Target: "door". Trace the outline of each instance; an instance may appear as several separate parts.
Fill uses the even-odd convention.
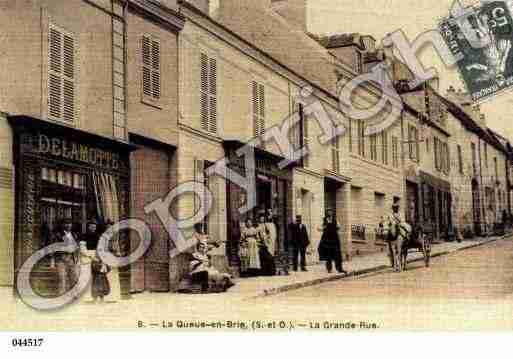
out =
[[[418,187],[415,183],[407,181],[406,184],[407,195],[406,198],[406,210],[405,208],[406,216],[406,221],[411,224],[417,224],[419,220],[418,193]]]
[[[473,211],[474,231],[477,236],[481,235],[481,225],[480,227],[481,219],[481,215],[480,192],[479,185],[477,181],[473,180],[472,185],[472,195]]]

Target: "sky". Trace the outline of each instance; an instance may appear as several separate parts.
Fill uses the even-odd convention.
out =
[[[411,41],[424,32],[436,28],[439,19],[447,16],[454,0],[308,0],[308,30],[313,33],[323,34],[356,32],[373,36],[379,41],[387,34],[401,29]],[[513,106],[513,89],[489,100],[481,105],[482,109],[486,116],[488,126],[513,141],[513,119],[510,110]],[[440,79],[439,93],[445,95],[447,89],[450,85],[465,90],[464,84],[459,77],[458,71],[454,68],[450,69],[445,66],[431,45],[421,50],[419,58],[426,68],[431,67],[437,69]],[[463,0],[461,4],[470,4],[473,0]]]

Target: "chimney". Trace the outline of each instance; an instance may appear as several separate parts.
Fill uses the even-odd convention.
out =
[[[308,28],[307,0],[271,0],[271,8],[277,13],[287,20],[287,22],[291,25],[298,27],[305,32],[307,32]]]
[[[370,52],[374,52],[376,49],[376,41],[373,36],[369,35],[362,35],[362,37],[361,37],[365,47],[366,51]]]
[[[189,3],[204,13],[208,15],[210,14],[210,0],[187,0]]]

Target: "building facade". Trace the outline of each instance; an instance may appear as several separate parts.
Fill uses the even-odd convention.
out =
[[[84,234],[88,220],[94,220],[104,227],[121,219],[139,215],[146,201],[166,191],[176,178],[176,164],[172,157],[178,142],[178,107],[177,36],[183,25],[183,18],[173,9],[145,1],[43,1],[19,1],[5,8],[2,14],[2,45],[10,55],[3,58],[0,78],[5,87],[0,103],[4,115],[2,121],[2,155],[4,159],[2,197],[2,233],[5,234],[0,262],[2,267],[1,285],[14,285],[19,269],[26,259],[49,243],[63,218],[72,218],[74,232],[80,237]],[[168,283],[168,268],[160,268],[169,262],[167,251],[168,241],[155,230],[154,236],[158,242],[137,267],[120,269],[120,285],[122,294],[127,295],[135,288],[152,288],[152,282],[158,289]],[[62,291],[63,273],[43,260],[33,275],[38,276],[37,290],[54,294]],[[127,233],[121,233],[117,248],[120,253],[128,253],[134,241]],[[154,176],[151,183],[140,173],[149,162],[163,173]],[[165,248],[164,259],[159,249],[159,245]],[[131,192],[143,197],[130,197]]]

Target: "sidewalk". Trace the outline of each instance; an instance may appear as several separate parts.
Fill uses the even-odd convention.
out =
[[[386,252],[369,255],[356,257],[349,261],[344,263],[344,269],[350,274],[346,275],[337,273],[327,274],[324,264],[319,264],[308,266],[308,272],[293,272],[288,276],[261,277],[247,278],[237,280],[236,286],[230,289],[228,293],[249,299],[272,295],[309,286],[317,285],[322,283],[341,279],[346,277],[355,276],[390,268],[390,263],[388,258]],[[439,244],[434,244],[432,248],[431,257],[435,257],[448,254],[462,250],[479,246],[510,236],[509,234],[501,237],[491,237],[462,241],[461,243],[453,242],[446,242]],[[420,252],[409,253],[408,259],[408,263],[420,260],[424,259]]]

